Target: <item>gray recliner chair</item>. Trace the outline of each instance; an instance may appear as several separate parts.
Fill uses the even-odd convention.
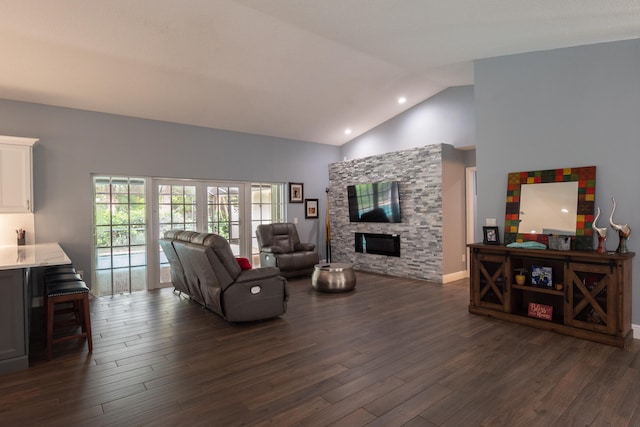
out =
[[[315,248],[315,244],[309,243],[301,243],[297,231],[295,224],[289,223],[273,223],[271,224],[262,224],[257,227],[256,234],[260,250],[260,254],[261,266],[270,266],[279,268],[282,275],[287,278],[292,277],[313,274],[314,266],[319,263],[319,256]]]
[[[226,239],[216,234],[200,233],[189,231],[169,230],[160,242],[171,266],[172,278],[177,280],[174,286],[189,295],[194,300],[231,322],[240,322],[260,320],[276,317],[285,313],[289,296],[286,279],[280,275],[280,271],[276,267],[271,267],[242,270]]]
[[[159,241],[161,247],[170,265],[171,282],[174,287],[175,291],[189,295],[191,295],[191,292],[188,287],[184,270],[173,245],[173,240],[179,235],[185,233],[189,233],[182,230],[170,230],[165,233],[164,238]]]

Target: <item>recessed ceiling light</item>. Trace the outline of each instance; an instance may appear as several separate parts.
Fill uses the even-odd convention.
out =
[[[346,135],[350,135],[352,133],[351,129],[347,128],[347,130],[346,128],[344,132]]]
[[[398,102],[399,104],[403,104],[407,101],[406,97],[403,96],[403,97],[398,98]]]

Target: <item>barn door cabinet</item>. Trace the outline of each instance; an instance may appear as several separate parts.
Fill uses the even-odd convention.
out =
[[[470,244],[471,270],[469,312],[479,314],[620,347],[626,347],[633,338],[631,323],[632,260],[635,253],[617,254],[599,254],[589,251],[563,251],[522,249],[496,245]],[[526,281],[521,285],[516,284],[515,275],[525,271]]]
[[[0,213],[24,213],[33,212],[32,153],[33,145],[38,141],[37,139],[6,136],[0,136]]]

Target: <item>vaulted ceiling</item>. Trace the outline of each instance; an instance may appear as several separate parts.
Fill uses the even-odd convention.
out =
[[[640,1],[629,0],[281,0],[0,0],[0,98],[17,100],[336,145],[340,145],[450,86],[473,84],[473,59],[640,37]],[[403,105],[396,101],[401,95],[408,99]]]

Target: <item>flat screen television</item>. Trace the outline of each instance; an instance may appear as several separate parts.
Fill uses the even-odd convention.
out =
[[[401,222],[399,192],[399,186],[397,181],[389,181],[387,182],[367,183],[351,185],[347,187],[349,211],[349,217],[351,222],[384,222],[397,223]]]

